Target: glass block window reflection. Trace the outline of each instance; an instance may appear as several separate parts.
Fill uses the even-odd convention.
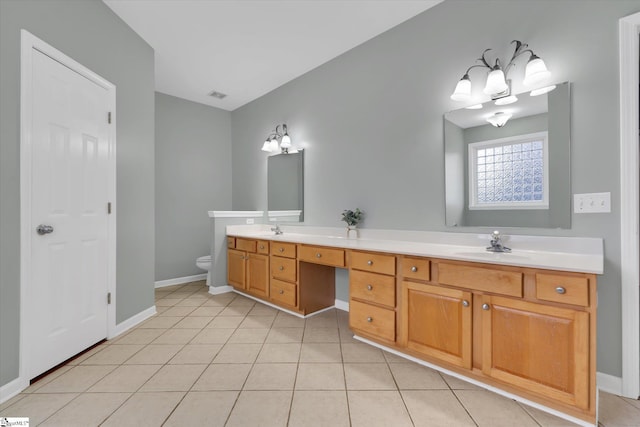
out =
[[[548,165],[547,132],[540,133],[469,144],[470,209],[548,209]]]

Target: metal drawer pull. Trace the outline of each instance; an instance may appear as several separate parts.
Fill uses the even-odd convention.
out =
[[[282,246],[280,249],[279,247],[279,252],[282,252],[280,253],[284,252],[284,248]]]
[[[279,290],[279,294],[284,294],[284,290]]]
[[[280,271],[283,271],[284,269],[283,265],[282,267],[281,265],[279,268]]]
[[[467,307],[469,306],[469,302],[467,300],[463,300],[462,303],[463,307]]]
[[[370,323],[374,320],[373,319],[372,317],[367,317],[366,321]]]
[[[372,264],[373,266],[373,261],[372,260],[368,260],[367,263],[367,265],[371,266]]]
[[[321,258],[322,254],[321,256],[321,253],[316,253],[316,257],[319,258]]]
[[[482,309],[485,310],[489,310],[490,308],[489,304],[486,303],[482,305]]]
[[[367,290],[371,291],[373,288],[374,287],[370,284],[367,285]]]
[[[415,266],[412,266],[411,269],[412,272],[417,272],[418,270],[419,269]]]
[[[555,291],[559,294],[564,294],[566,293],[566,289],[563,287],[559,286],[555,288]]]
[[[259,249],[260,247],[260,249],[264,249],[264,245],[260,245]]]
[[[53,226],[40,224],[36,227],[36,231],[39,235],[43,235],[51,233],[54,231],[54,228],[52,227]]]

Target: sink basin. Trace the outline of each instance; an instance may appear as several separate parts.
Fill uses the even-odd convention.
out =
[[[464,252],[454,252],[453,255],[478,259],[494,260],[505,261],[510,260],[514,261],[523,260],[528,260],[532,259],[528,256],[518,255],[512,253],[500,252],[492,252],[482,251],[478,250],[477,252],[472,251]]]

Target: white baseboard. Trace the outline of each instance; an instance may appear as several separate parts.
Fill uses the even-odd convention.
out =
[[[177,278],[158,281],[155,282],[155,288],[160,288],[168,286],[198,281],[207,279],[207,273],[202,274]]]
[[[232,292],[234,287],[226,285],[228,286],[210,286],[209,289],[208,293],[212,295],[217,295]]]
[[[116,325],[115,329],[112,335],[107,338],[112,339],[123,333],[147,319],[155,314],[156,314],[156,309],[155,305],[154,305],[122,322]]]
[[[29,382],[19,377],[0,387],[0,405],[18,394],[29,386]]]
[[[622,395],[622,378],[603,373],[601,372],[597,372],[596,379],[597,388],[603,391],[614,394],[619,396]]]
[[[349,302],[336,299],[335,302],[335,308],[344,311],[349,312]]]

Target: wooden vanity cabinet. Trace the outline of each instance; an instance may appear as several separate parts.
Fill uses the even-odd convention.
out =
[[[270,300],[274,303],[288,309],[297,309],[298,305],[298,291],[297,252],[297,245],[293,243],[281,242],[276,242],[272,241],[270,244],[270,254],[271,259],[270,266],[269,284],[270,290]]]
[[[265,252],[266,241],[261,241],[248,239],[236,238],[234,242],[228,242],[228,246],[235,245],[235,249],[228,248],[227,253],[227,275],[228,283],[238,290],[242,290],[259,297],[267,297],[269,288],[269,257],[264,253],[268,253],[268,248]]]

